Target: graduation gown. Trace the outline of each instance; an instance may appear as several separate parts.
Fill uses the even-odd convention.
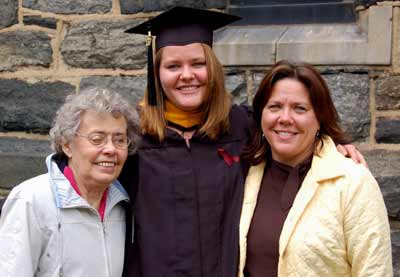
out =
[[[165,140],[161,143],[149,136],[144,136],[136,155],[129,157],[120,178],[121,183],[125,186],[131,198],[131,209],[129,213],[133,214],[133,223],[128,219],[124,276],[160,277],[164,276],[191,277],[229,277],[236,276],[238,259],[238,238],[240,214],[243,196],[245,175],[247,166],[238,159],[250,136],[248,111],[242,107],[234,106],[230,113],[230,132],[215,141],[195,133],[191,139],[189,148],[182,136],[171,130],[167,130]]]

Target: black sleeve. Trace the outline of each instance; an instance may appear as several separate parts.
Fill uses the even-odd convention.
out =
[[[128,194],[131,202],[135,199],[136,194],[137,190],[137,184],[139,179],[138,160],[138,154],[129,155],[124,165],[120,175],[118,178],[119,181],[124,188]]]
[[[246,126],[247,126],[246,130],[246,134],[248,138],[248,143],[250,140],[250,139],[253,135],[255,124],[253,116],[253,111],[252,107],[244,104],[241,104],[240,106],[244,111],[244,115],[246,118],[247,122]]]
[[[133,207],[135,200],[137,192],[139,178],[138,161],[138,154],[128,156],[121,173],[118,179],[128,194],[131,201],[124,206],[126,214],[126,229],[125,252],[123,272],[122,276],[125,277],[141,276],[141,275],[138,263],[139,260],[137,256],[138,254],[137,248],[136,250],[137,245],[134,239],[134,229],[133,231],[134,220]]]

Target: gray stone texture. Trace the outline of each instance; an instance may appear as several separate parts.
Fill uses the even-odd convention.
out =
[[[20,68],[39,67],[48,68],[52,61],[52,51],[51,42],[49,36],[43,32],[31,31],[16,31],[18,32],[0,33],[0,71],[15,71]]]
[[[400,110],[400,76],[391,76],[389,77],[381,78],[376,81],[376,110]]]
[[[132,77],[124,77],[102,76],[94,76],[81,79],[80,90],[88,87],[95,86],[106,88],[112,91],[120,94],[132,104],[135,105],[140,102],[143,97],[144,92],[146,87],[146,76]]]
[[[246,79],[245,72],[241,71],[230,71],[225,74],[225,85],[226,89],[232,96],[232,102],[235,104],[248,104],[247,85]]]
[[[389,215],[396,217],[400,211],[400,203],[399,199],[400,191],[400,152],[396,151],[374,150],[363,153],[368,163],[369,168],[372,173],[378,182],[382,191],[385,201],[386,206],[388,210]]]
[[[45,159],[46,155],[52,152],[49,145],[49,141],[43,140],[33,140],[2,137],[4,138],[0,138],[0,188],[5,189],[10,189],[25,180],[46,172]]]
[[[17,15],[18,9],[18,0],[2,0],[0,3],[0,29],[3,28],[10,26],[16,23],[17,23],[18,19]]]
[[[369,134],[370,123],[369,100],[369,78],[367,74],[338,73],[340,74],[335,74],[323,75],[323,76],[327,83],[331,92],[332,97],[341,120],[341,125],[345,131],[351,135],[352,139],[358,141],[366,139]]]
[[[56,19],[52,18],[44,18],[40,16],[24,16],[23,21],[24,24],[27,25],[35,25],[43,27],[52,29],[56,29],[57,23]]]
[[[145,44],[145,36],[124,33],[124,31],[142,22],[134,19],[133,21],[119,22],[86,21],[78,23],[73,23],[68,29],[67,33],[61,46],[61,53],[66,64],[73,67],[88,68],[119,68],[127,70],[132,69],[141,69],[146,65],[146,61],[147,54]]]
[[[393,276],[396,277],[400,277],[400,230],[392,230],[391,239],[392,237],[392,250],[393,258],[392,256],[393,264]]]
[[[23,0],[22,4],[24,8],[28,8],[45,12],[49,12],[63,14],[86,14],[103,13],[107,13],[111,11],[112,5],[112,0]]]
[[[375,138],[377,143],[400,143],[400,118],[396,119],[388,118],[377,118]]]
[[[205,9],[216,8],[226,8],[226,0],[175,0],[143,1],[120,0],[121,10],[121,14],[131,14],[140,12],[161,11],[167,10],[176,6],[182,6],[194,8],[201,8]]]
[[[253,77],[253,98],[256,93],[261,83],[261,82],[265,76],[267,72],[257,72],[259,73],[255,73]]]
[[[392,255],[393,265],[393,276],[396,277],[400,277],[400,230],[392,230],[391,236],[392,244],[392,251],[393,257]]]
[[[66,96],[75,90],[73,86],[69,84],[61,82],[55,82],[51,83],[43,82],[32,84],[19,80],[0,80],[0,131],[25,131],[46,134],[50,128],[57,109],[64,101]]]

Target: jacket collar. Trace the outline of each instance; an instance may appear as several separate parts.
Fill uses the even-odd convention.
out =
[[[285,221],[281,234],[279,244],[279,252],[281,256],[283,255],[287,245],[298,221],[308,205],[315,195],[321,182],[322,183],[327,180],[334,179],[344,176],[345,172],[343,165],[343,156],[337,151],[334,143],[331,138],[328,137],[323,139],[323,146],[318,155],[314,155],[311,167],[304,180],[291,209]]]
[[[56,204],[57,208],[65,208],[86,207],[90,208],[91,207],[84,198],[78,195],[64,175],[60,170],[57,165],[52,159],[55,154],[52,154],[46,157],[46,163],[48,170],[50,181],[55,199]],[[110,185],[108,192],[106,208],[105,214],[118,203],[122,201],[128,201],[129,198],[126,192],[123,188],[121,184],[116,180]]]

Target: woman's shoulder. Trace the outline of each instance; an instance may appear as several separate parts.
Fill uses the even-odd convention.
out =
[[[54,201],[52,201],[52,191],[50,183],[48,174],[44,174],[32,178],[25,181],[18,185],[13,188],[7,197],[6,202],[18,202],[19,204],[31,206],[36,209],[40,209],[42,207],[47,206]],[[48,208],[44,208],[45,211]]]
[[[5,213],[9,213],[13,216],[24,214],[29,217],[35,217],[37,221],[42,218],[48,218],[53,216],[55,204],[53,199],[53,195],[48,174],[43,174],[29,179],[14,187],[7,197],[2,210],[2,217]]]
[[[358,199],[362,198],[366,199],[370,197],[381,197],[379,185],[370,170],[363,165],[355,163],[352,159],[344,157],[341,153],[337,153],[334,163],[329,169],[329,171],[333,171],[337,167],[339,171],[338,178],[334,182],[340,187],[343,194],[348,200],[357,198]]]
[[[51,190],[49,179],[50,177],[48,173],[45,174],[39,175],[24,181],[18,185],[14,187],[10,193],[9,197],[17,197],[29,199],[30,198],[40,196],[52,191]]]
[[[376,183],[375,179],[371,173],[366,167],[361,164],[357,164],[350,158],[345,157],[340,153],[338,151],[333,141],[329,138],[324,139],[324,144],[315,167],[314,166],[314,171],[321,179],[334,180],[340,181],[340,183],[347,184],[346,186],[349,186],[349,189],[354,189],[360,186],[364,186],[370,184]]]

